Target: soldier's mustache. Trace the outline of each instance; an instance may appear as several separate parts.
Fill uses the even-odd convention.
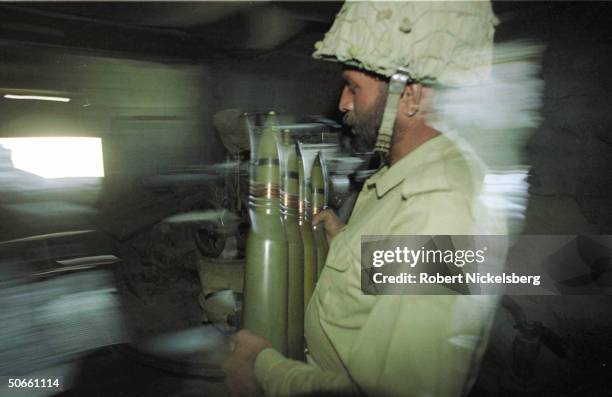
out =
[[[343,124],[348,125],[346,126],[354,127],[354,117],[352,113],[346,112],[348,113],[345,113],[342,120]]]

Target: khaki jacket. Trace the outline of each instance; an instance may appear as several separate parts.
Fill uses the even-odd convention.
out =
[[[465,394],[473,384],[486,344],[496,301],[494,297],[449,295],[431,296],[380,296],[364,295],[361,290],[361,235],[449,235],[474,234],[475,222],[474,199],[482,177],[448,138],[439,136],[426,142],[392,166],[381,169],[364,184],[348,224],[332,241],[325,266],[307,310],[305,321],[305,333],[308,363],[289,360],[273,349],[266,349],[258,355],[255,366],[256,377],[267,396],[328,395],[333,392],[342,395],[451,397]]]

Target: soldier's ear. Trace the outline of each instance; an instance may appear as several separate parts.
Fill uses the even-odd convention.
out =
[[[402,94],[400,101],[400,111],[404,113],[407,117],[411,117],[417,114],[419,110],[420,106],[422,90],[422,85],[417,83],[412,84],[407,84]]]

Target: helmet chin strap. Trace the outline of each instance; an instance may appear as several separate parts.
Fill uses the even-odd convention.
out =
[[[413,81],[407,69],[403,68],[399,68],[397,72],[391,76],[389,84],[388,94],[383,115],[381,124],[379,129],[376,143],[373,151],[381,157],[381,167],[387,160],[391,146],[392,136],[401,96],[407,84]]]

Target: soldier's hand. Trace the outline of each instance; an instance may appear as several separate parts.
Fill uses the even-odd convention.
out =
[[[314,216],[312,222],[313,226],[323,223],[326,232],[327,238],[329,242],[338,234],[345,225],[336,215],[331,209],[326,209]]]
[[[251,396],[258,396],[262,394],[255,377],[254,369],[256,357],[262,350],[273,346],[267,339],[249,331],[243,330],[235,334],[230,341],[230,349],[233,353],[222,363],[222,368],[225,373],[225,384],[233,396],[238,396],[242,397]]]
[[[250,361],[254,363],[257,356],[262,350],[272,347],[271,342],[266,338],[247,330],[241,330],[232,336],[230,342],[230,346],[233,354],[248,361]]]

